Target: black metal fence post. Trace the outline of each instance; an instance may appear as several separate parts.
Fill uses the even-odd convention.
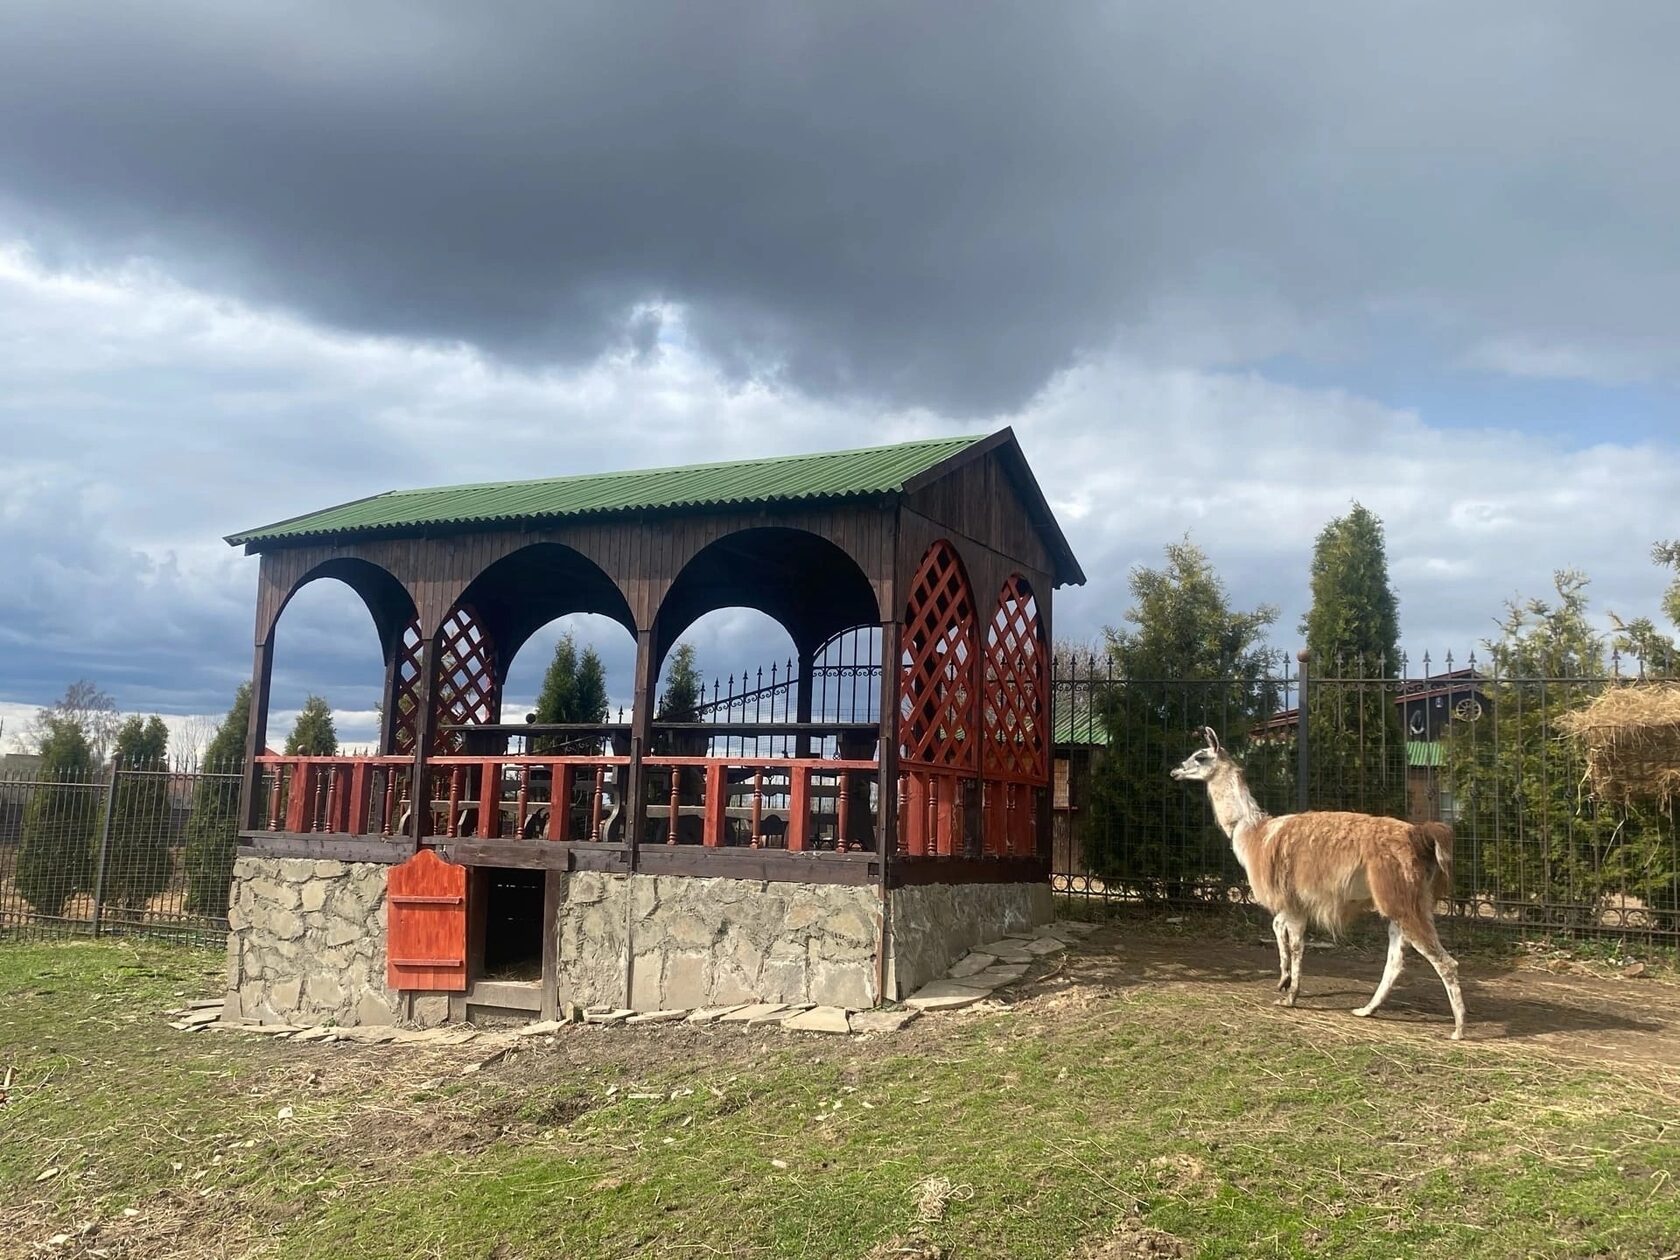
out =
[[[1305,812],[1309,807],[1310,751],[1309,716],[1309,652],[1303,648],[1297,653],[1297,809]]]
[[[106,881],[112,823],[119,772],[117,759],[113,756],[108,775],[94,886],[91,928],[92,936],[100,936],[103,914],[104,889]]]

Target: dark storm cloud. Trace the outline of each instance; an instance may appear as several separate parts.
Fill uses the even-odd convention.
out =
[[[1012,408],[1087,349],[1115,343],[1214,363],[1293,352],[1345,353],[1343,324],[1397,311],[1503,370],[1650,373],[1674,367],[1680,296],[1671,210],[1680,198],[1673,55],[1680,9],[1513,4],[1469,6],[952,4],[310,5],[63,4],[11,4],[0,19],[0,218],[66,257],[148,255],[204,288],[279,303],[340,327],[471,341],[522,362],[579,363],[610,347],[646,350],[655,330],[647,304],[683,303],[692,335],[737,373],[777,374],[801,387],[970,413]]]

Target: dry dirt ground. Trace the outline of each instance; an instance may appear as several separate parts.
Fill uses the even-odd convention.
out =
[[[1277,953],[1272,941],[1213,940],[1192,935],[1176,936],[1145,926],[1126,925],[1102,929],[1058,974],[1022,990],[1024,1000],[1053,1006],[1137,986],[1194,986],[1205,993],[1228,994],[1234,1007],[1252,1010],[1256,1017],[1311,1023],[1332,1020],[1341,1032],[1379,1042],[1399,1036],[1445,1037],[1450,1031],[1450,1012],[1442,986],[1427,963],[1408,950],[1405,972],[1381,1010],[1367,1021],[1350,1014],[1370,998],[1383,969],[1383,954],[1372,947],[1311,942],[1304,961],[1299,1005],[1291,1011],[1274,1007]],[[1584,962],[1551,963],[1559,972],[1537,962],[1469,954],[1461,957],[1461,977],[1467,1009],[1466,1042],[1494,1045],[1514,1053],[1573,1058],[1601,1065],[1610,1060],[1680,1069],[1680,981],[1659,972],[1626,979],[1615,969]]]

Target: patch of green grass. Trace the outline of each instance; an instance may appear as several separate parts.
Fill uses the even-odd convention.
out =
[[[458,1073],[471,1048],[421,1064],[409,1048],[308,1047],[167,1030],[159,1015],[178,994],[211,991],[215,960],[202,953],[81,945],[0,946],[0,1060],[17,1068],[12,1101],[0,1111],[0,1211],[22,1228],[0,1253],[92,1220],[129,1255],[257,1254],[281,1257],[748,1255],[858,1257],[888,1239],[920,1238],[962,1257],[1065,1258],[1131,1213],[1209,1256],[1652,1256],[1680,1239],[1680,1126],[1667,1102],[1636,1079],[1476,1045],[1405,1036],[1384,1043],[1335,1036],[1321,1023],[1264,1018],[1219,992],[1185,985],[1035,1002],[992,1017],[927,1021],[902,1038],[847,1042],[726,1032],[694,1043],[692,1062],[640,1067],[645,1039],[611,1031],[566,1032],[555,1049],[533,1048],[469,1078]],[[936,1220],[917,1219],[917,1187],[936,1176],[955,1189]]]

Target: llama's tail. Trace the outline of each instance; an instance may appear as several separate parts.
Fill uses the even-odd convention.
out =
[[[1426,822],[1412,826],[1412,840],[1422,858],[1435,868],[1434,889],[1437,898],[1449,897],[1453,886],[1452,870],[1454,835],[1452,828],[1444,822]]]

